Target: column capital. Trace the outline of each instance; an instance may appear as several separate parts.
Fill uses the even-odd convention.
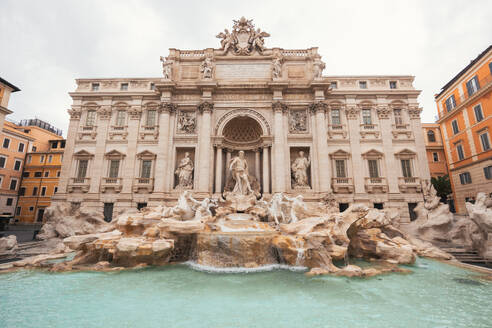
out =
[[[313,113],[315,113],[319,111],[326,112],[327,108],[328,110],[328,106],[325,102],[319,101],[318,101],[309,105],[309,110]]]
[[[378,105],[376,109],[379,119],[389,119],[390,110],[388,106],[384,105]]]
[[[276,112],[285,112],[288,110],[288,106],[285,103],[278,101],[272,103],[272,109]]]
[[[82,110],[78,107],[72,107],[71,109],[67,109],[67,111],[70,116],[70,120],[80,120],[81,116],[81,114]]]
[[[161,102],[161,103],[158,110],[160,111],[158,112],[167,112],[171,114],[172,113],[176,112],[177,108],[178,107],[174,104],[170,102]]]
[[[359,115],[360,108],[358,106],[354,105],[347,105],[346,107],[346,111],[347,119],[357,119]]]
[[[198,109],[202,114],[206,112],[212,113],[210,112],[212,112],[214,108],[214,104],[211,102],[207,101],[203,101],[198,105]]]
[[[420,119],[420,113],[422,112],[422,108],[420,108],[416,106],[410,106],[408,109],[408,114],[409,112],[410,119]]]

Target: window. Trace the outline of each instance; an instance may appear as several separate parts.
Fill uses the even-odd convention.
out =
[[[384,204],[382,203],[373,203],[373,207],[376,209],[380,209],[380,210],[384,209]]]
[[[142,160],[141,174],[141,178],[149,178],[151,177],[151,173],[152,161],[150,160]]]
[[[488,166],[483,168],[484,172],[485,178],[490,180],[491,178],[492,180],[492,165],[490,166]]]
[[[461,184],[471,184],[472,182],[471,176],[469,172],[465,172],[460,174],[459,175]]]
[[[155,126],[156,124],[156,110],[148,110],[147,113],[146,126]]]
[[[21,207],[17,207],[16,210],[16,215],[20,215],[21,213]]]
[[[24,152],[25,146],[25,144],[23,143],[19,143],[18,148],[18,152]]]
[[[59,177],[60,177],[60,175],[61,171],[57,171],[57,172],[56,176]]]
[[[41,155],[40,158],[40,163],[44,163],[45,159],[45,155]]]
[[[120,127],[124,126],[125,122],[125,116],[126,112],[123,110],[119,110],[117,111],[116,120],[116,126]]]
[[[25,187],[21,187],[19,191],[19,195],[22,196],[24,196],[26,191],[26,188]]]
[[[29,211],[31,212],[34,211],[34,207],[30,206],[32,207],[29,207]]]
[[[23,171],[22,177],[27,178],[30,176],[30,172],[25,171],[24,173]]]
[[[92,83],[91,88],[92,91],[98,91],[99,89],[99,83]]]
[[[14,169],[15,171],[19,171],[21,167],[22,161],[17,159],[16,158],[14,165]]]
[[[371,125],[372,123],[371,110],[369,109],[362,109],[362,112],[363,124],[367,125]]]
[[[53,155],[48,155],[48,163],[52,163]]]
[[[436,142],[435,134],[434,131],[430,130],[427,132],[428,142]]]
[[[346,169],[345,160],[335,160],[336,168],[336,174],[338,178],[345,178],[347,174],[346,173]]]
[[[398,125],[402,125],[403,123],[402,114],[401,109],[394,109],[394,114],[395,124]]]
[[[147,203],[137,203],[137,209],[140,210],[147,207]]]
[[[96,111],[92,110],[90,110],[87,112],[86,121],[86,126],[94,126],[95,123]]]
[[[52,149],[56,149],[58,146],[58,142],[52,142],[51,147]]]
[[[43,186],[41,189],[41,196],[45,196],[46,194],[46,186]]]
[[[484,118],[481,105],[479,104],[475,106],[474,105],[474,110],[476,121],[477,122],[479,122],[483,120]]]
[[[417,203],[408,203],[408,208],[410,217],[410,221],[413,221],[417,219],[417,215],[415,211],[415,209],[417,205]]]
[[[365,81],[359,81],[359,85],[360,89],[367,89],[367,82]]]
[[[88,160],[79,160],[79,163],[77,173],[77,177],[80,178],[85,178],[87,173],[88,165]]]
[[[489,65],[489,70],[492,75],[492,62],[490,62]]]
[[[32,192],[32,196],[36,196],[38,193],[38,187],[34,187]]]
[[[30,155],[28,155],[27,160],[27,164],[30,164],[32,160],[32,156]]]
[[[119,170],[120,160],[110,160],[109,175],[110,178],[117,178],[119,173]]]
[[[44,173],[44,177],[49,177],[49,171],[45,171]]]
[[[483,132],[485,133],[480,134],[480,138],[482,146],[483,151],[486,151],[490,149],[491,148],[490,145],[489,136],[488,132]]]
[[[445,104],[447,111],[449,112],[456,107],[456,103],[454,95],[451,95],[450,97],[446,99]]]
[[[396,89],[397,87],[397,82],[395,81],[391,81],[389,82],[390,88],[391,89]]]
[[[6,138],[4,138],[3,144],[3,148],[4,148],[8,149],[10,144],[10,139]]]
[[[471,96],[475,93],[480,89],[480,87],[477,76],[475,75],[472,79],[467,82],[466,85],[467,91],[469,96]]]
[[[401,159],[401,165],[403,176],[404,177],[412,177],[412,175],[410,159]]]
[[[36,152],[37,148],[36,146],[33,146],[32,149],[33,152]]]
[[[128,83],[121,83],[120,88],[120,90],[125,91],[129,90],[128,89]]]
[[[454,120],[451,122],[452,124],[453,133],[456,134],[459,132],[459,129],[457,120]]]
[[[0,168],[5,168],[7,157],[1,156],[0,157]]]
[[[42,177],[42,172],[39,171],[34,173],[34,177]]]
[[[330,81],[330,88],[333,89],[337,89],[337,82],[336,81],[332,81],[331,83]]]
[[[60,148],[65,148],[65,144],[66,144],[65,140],[62,140],[60,144]]]
[[[331,112],[331,117],[332,125],[341,125],[340,114],[340,109],[332,109]]]
[[[151,83],[150,85],[150,89],[153,90],[155,90],[155,83]]]
[[[103,212],[104,216],[104,220],[108,222],[111,222],[113,214],[113,203],[104,203],[104,210]]]
[[[435,162],[439,162],[439,158],[438,153],[434,152],[433,153],[433,161]]]
[[[378,160],[368,160],[369,174],[369,175],[371,178],[375,178],[379,177]]]
[[[57,193],[58,189],[58,187],[54,187],[54,193]]]
[[[458,156],[459,160],[463,160],[464,158],[464,153],[463,146],[460,144],[459,143],[456,147],[456,149]]]
[[[6,203],[7,206],[12,206],[13,202],[13,198],[7,198]]]
[[[18,183],[17,179],[12,178],[10,182],[10,186],[9,189],[12,190],[16,190],[17,186],[17,181]]]

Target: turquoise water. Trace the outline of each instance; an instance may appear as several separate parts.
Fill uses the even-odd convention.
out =
[[[434,261],[419,259],[416,265],[408,267],[415,273],[406,275],[393,274],[365,279],[326,276],[308,277],[302,273],[283,270],[256,273],[214,274],[193,270],[184,265],[170,266],[112,273],[89,272],[67,273],[47,273],[36,271],[23,271],[7,274],[0,274],[0,327],[258,327],[492,327],[492,282],[479,279],[475,273]]]

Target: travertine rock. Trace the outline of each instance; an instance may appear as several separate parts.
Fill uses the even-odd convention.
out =
[[[486,259],[491,260],[492,258],[492,200],[487,197],[485,193],[478,193],[477,195],[475,204],[470,203],[466,202],[466,207],[471,220],[478,226],[479,230],[479,237],[475,241],[475,245],[478,250],[479,254]]]
[[[14,253],[17,248],[17,239],[15,235],[11,235],[6,237],[0,238],[0,253],[8,254],[13,253]]]

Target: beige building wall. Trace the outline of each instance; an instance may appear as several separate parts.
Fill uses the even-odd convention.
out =
[[[421,182],[430,178],[417,98],[420,92],[413,88],[413,76],[316,76],[320,59],[316,48],[293,50],[274,48],[259,54],[238,56],[215,49],[187,51],[171,49],[167,61],[173,63],[170,78],[110,79],[77,79],[77,90],[70,94],[73,100],[66,146],[58,192],[53,201],[80,203],[99,209],[114,206],[115,211],[143,204],[174,203],[182,190],[177,184],[176,169],[185,152],[189,152],[194,162],[193,184],[191,190],[196,198],[219,197],[230,179],[226,164],[240,149],[246,152],[250,176],[255,176],[266,199],[274,192],[303,195],[306,201],[319,201],[332,192],[340,204],[363,203],[399,210],[404,218],[408,219],[410,206],[422,201]],[[293,184],[290,166],[302,150],[310,160],[309,187],[296,188]],[[205,56],[213,58],[212,77],[205,77],[199,70]],[[272,60],[276,55],[282,58],[281,73],[273,75]],[[145,160],[152,162],[150,177],[142,177],[142,165]],[[403,173],[402,160],[408,168]]]

